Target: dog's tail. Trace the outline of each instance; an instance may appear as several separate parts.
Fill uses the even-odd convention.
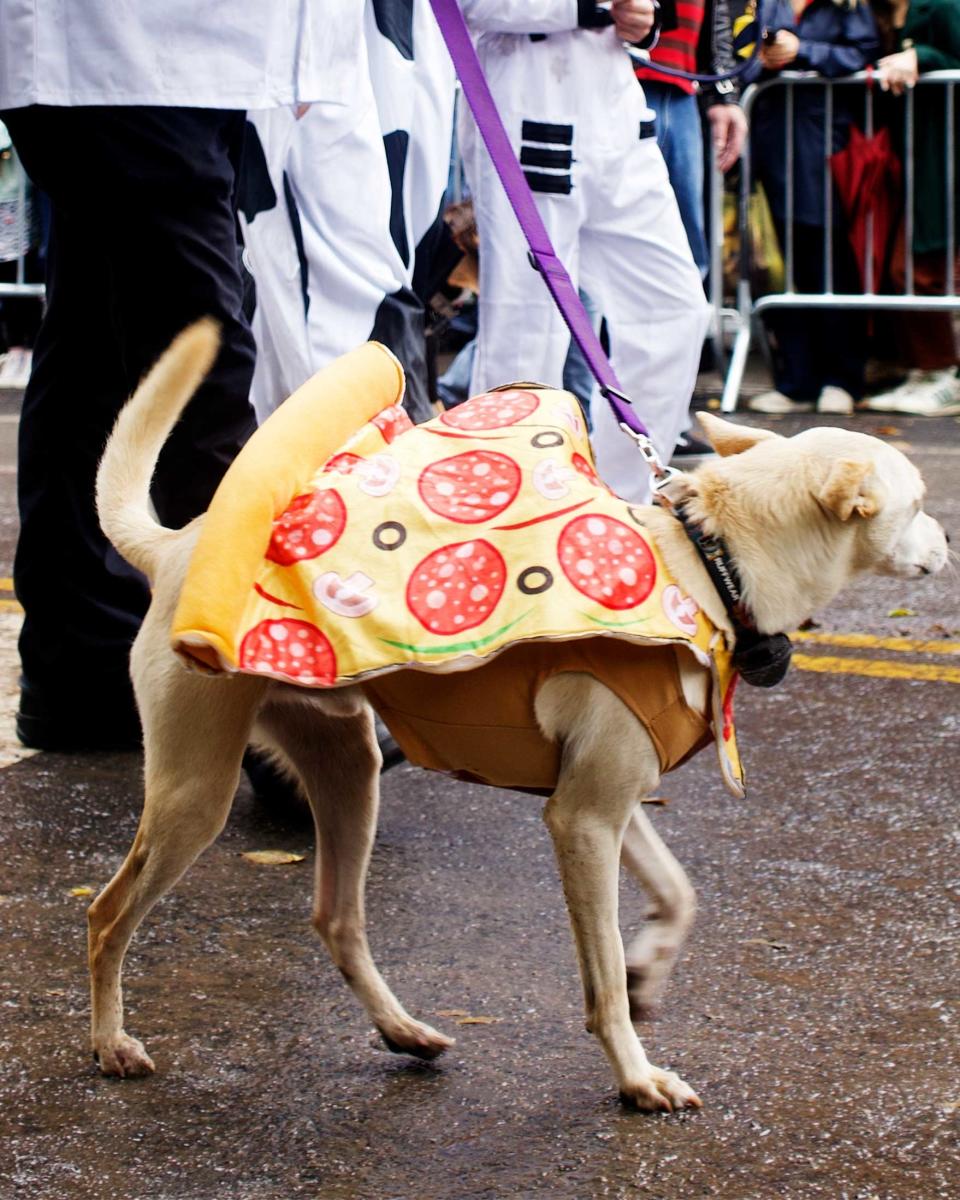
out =
[[[123,557],[152,580],[155,576],[160,548],[180,532],[162,527],[153,514],[149,493],[152,476],[162,448],[179,417],[215,360],[220,344],[219,325],[206,317],[182,331],[151,369],[119,415],[99,465],[96,487],[97,510],[102,530]]]

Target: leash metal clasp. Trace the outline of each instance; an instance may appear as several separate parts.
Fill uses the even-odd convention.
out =
[[[654,502],[671,510],[674,506],[665,489],[681,474],[678,470],[662,462],[651,440],[648,436],[630,428],[625,422],[620,421],[621,430],[633,439],[640,453],[652,474],[651,488]]]

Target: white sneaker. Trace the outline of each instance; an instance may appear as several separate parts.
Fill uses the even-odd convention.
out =
[[[821,391],[817,404],[817,412],[822,414],[849,415],[854,412],[854,401],[852,395],[843,388],[833,385],[826,385]]]
[[[796,401],[776,390],[771,390],[750,398],[747,403],[747,409],[756,412],[771,415],[806,412],[811,412],[814,406],[810,403]]]
[[[25,389],[30,376],[32,361],[32,352],[28,349],[13,346],[7,353],[0,357],[0,389],[15,390],[21,390]]]
[[[953,368],[939,371],[912,370],[904,384],[888,392],[877,395],[866,401],[865,407],[872,411],[902,413],[908,415],[960,415],[960,380]]]

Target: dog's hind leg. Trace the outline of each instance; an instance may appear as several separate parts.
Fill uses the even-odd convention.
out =
[[[389,1050],[426,1059],[433,1059],[454,1043],[451,1039],[408,1015],[382,978],[372,958],[366,934],[364,897],[365,881],[377,823],[381,758],[375,735],[372,713],[365,704],[352,716],[331,717],[302,703],[267,705],[257,717],[256,735],[285,760],[298,776],[310,802],[316,826],[317,846],[313,923],[340,972],[366,1010]]]
[[[662,841],[641,807],[636,805],[627,826],[621,850],[621,862],[637,879],[652,899],[653,907],[644,930],[628,947],[626,952],[627,980],[632,1020],[646,1019],[650,1016],[672,970],[695,915],[695,893],[683,869]]]
[[[614,694],[587,675],[558,675],[543,685],[536,701],[536,714],[545,733],[563,744],[561,778],[543,813],[555,845],[555,849],[574,934],[584,989],[588,1029],[598,1037],[613,1068],[623,1100],[645,1110],[671,1110],[700,1104],[693,1090],[674,1073],[659,1069],[649,1063],[631,1022],[626,984],[626,963],[618,926],[618,883],[622,840],[640,794],[651,794],[659,778],[659,762],[652,743],[640,723]]]
[[[124,1032],[121,969],[127,946],[141,920],[221,831],[233,800],[254,711],[265,688],[265,682],[249,678],[211,679],[187,673],[171,657],[151,679],[158,687],[152,693],[138,688],[145,740],[145,796],[143,812],[133,846],[117,873],[88,911],[88,939],[92,1010],[92,1046],[101,1070],[107,1075],[132,1076],[149,1074],[155,1067],[141,1043]]]

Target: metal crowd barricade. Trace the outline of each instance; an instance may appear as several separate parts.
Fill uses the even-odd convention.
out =
[[[905,283],[903,293],[878,291],[873,269],[873,231],[868,224],[864,291],[858,294],[833,292],[833,241],[836,234],[829,217],[833,210],[833,181],[830,165],[835,88],[860,88],[864,90],[863,131],[869,138],[874,132],[875,77],[870,71],[831,80],[815,74],[783,72],[776,78],[748,87],[741,103],[749,122],[757,98],[773,88],[786,89],[784,128],[786,175],[784,269],[784,291],[753,298],[750,282],[751,257],[749,207],[752,184],[749,140],[742,157],[739,202],[739,266],[735,310],[722,308],[722,291],[713,290],[717,327],[732,327],[735,336],[721,403],[722,412],[735,411],[751,342],[753,321],[766,310],[797,308],[932,311],[960,311],[956,264],[957,242],[956,218],[957,132],[955,126],[955,89],[960,80],[960,71],[936,71],[919,76],[917,87],[942,89],[944,95],[946,236],[944,295],[917,295],[914,291],[915,89],[908,89],[900,101],[904,106],[904,166]],[[824,268],[825,292],[816,294],[797,292],[794,286],[794,94],[797,87],[824,89],[823,183],[825,208]]]
[[[21,296],[43,298],[46,291],[42,283],[28,282],[26,278],[26,256],[33,243],[35,230],[28,198],[27,179],[4,127],[0,123],[0,166],[3,170],[0,180],[0,263],[15,263],[14,281],[0,280],[0,296]]]

